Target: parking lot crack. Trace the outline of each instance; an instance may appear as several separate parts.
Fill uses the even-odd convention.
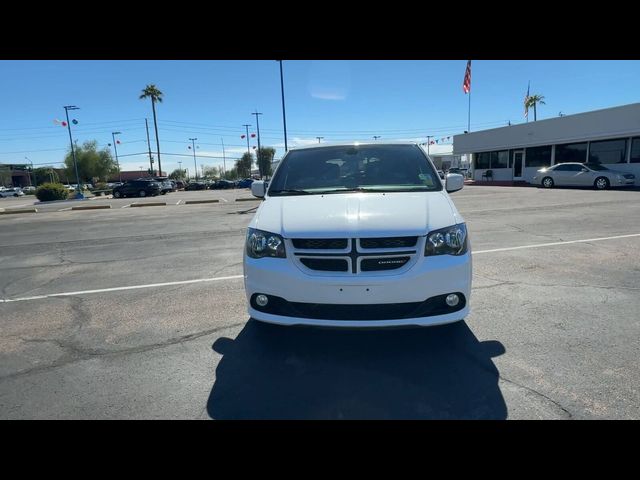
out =
[[[553,399],[541,392],[532,388],[509,379],[501,375],[500,374],[499,378],[504,381],[534,394],[544,399],[554,405],[558,409],[562,412],[565,419],[574,419],[574,415],[565,407],[557,401]]]

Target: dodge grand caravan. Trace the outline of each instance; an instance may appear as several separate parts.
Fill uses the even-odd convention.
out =
[[[468,314],[472,271],[471,249],[465,223],[447,193],[463,188],[463,176],[452,174],[441,180],[432,162],[419,145],[405,143],[329,145],[290,150],[280,162],[267,188],[264,182],[256,181],[250,186],[254,196],[264,199],[247,229],[243,268],[249,315],[256,320],[286,325],[298,324],[340,327],[373,327],[411,325],[438,325],[461,320]]]

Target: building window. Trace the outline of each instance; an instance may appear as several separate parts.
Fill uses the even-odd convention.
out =
[[[525,156],[526,158],[526,167],[536,167],[551,166],[551,146],[543,146],[539,147],[527,148]]]
[[[508,151],[504,151],[490,152],[490,164],[492,169],[499,168],[508,168]]]
[[[561,145],[556,145],[555,163],[577,162],[582,163],[586,163],[587,145],[587,141],[582,143],[567,144]]]
[[[589,151],[589,162],[592,163],[609,164],[622,163],[626,163],[626,139],[618,139],[616,140],[609,140],[593,142],[590,142]]]
[[[636,137],[632,139],[631,154],[630,162],[633,163],[640,163],[640,137]]]
[[[489,169],[490,167],[490,153],[488,152],[483,152],[481,153],[476,153],[475,156],[475,168],[478,169]]]

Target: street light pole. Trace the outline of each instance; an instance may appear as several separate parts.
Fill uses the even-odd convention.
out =
[[[321,139],[325,138],[324,137],[318,136],[316,137],[318,140],[319,145],[321,143]]]
[[[70,110],[78,110],[79,107],[71,105],[67,105],[69,106],[64,106],[67,123],[68,130],[70,141],[72,155],[74,162],[77,184],[77,191],[76,198],[84,198],[82,191],[78,170],[77,162],[71,130],[68,112]]]
[[[252,125],[248,124],[244,124],[242,125],[246,127],[247,151],[247,153],[251,154],[250,153],[249,137],[249,133],[248,128]]]
[[[257,128],[257,138],[258,148],[256,158],[258,164],[259,174],[262,179],[262,169],[260,160],[261,154],[260,138],[259,121],[259,115],[263,114],[256,111],[257,112],[251,113],[256,116]],[[250,177],[251,175],[251,170],[250,168],[249,175]]]
[[[282,104],[283,118],[284,132],[284,136],[285,152],[288,152],[287,139],[286,119],[285,106],[284,92],[283,73],[282,60],[278,60],[280,64],[281,89]]]
[[[382,137],[378,135],[375,136],[373,136],[374,140],[376,140],[376,141],[380,138]]]
[[[226,157],[225,152],[224,141],[222,137],[221,139],[223,152],[223,156],[224,174],[224,179],[226,179]]]
[[[116,158],[117,165],[119,176],[119,182],[122,183],[121,172],[119,164],[117,149],[115,135],[121,134],[122,133],[118,131],[116,132],[112,132],[112,136],[114,149]]]
[[[31,184],[35,187],[37,187],[37,180],[35,172],[33,167],[33,163],[29,158],[25,156],[25,158],[31,165],[31,171],[33,175],[33,181]],[[30,178],[30,183],[31,181],[31,176]]]
[[[192,142],[193,153],[195,170],[195,177],[196,183],[198,180],[198,173],[197,166],[195,148],[196,150],[195,144],[195,140],[196,142],[197,138],[189,138]]]
[[[178,161],[179,166],[180,178],[184,180],[184,178],[182,174],[182,169],[181,167],[182,161]]]

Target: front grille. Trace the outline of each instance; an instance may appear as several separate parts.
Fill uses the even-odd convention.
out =
[[[346,260],[342,259],[336,259],[332,258],[328,259],[320,258],[301,258],[300,260],[304,265],[313,270],[322,271],[337,271],[335,272],[344,271],[344,272],[348,271],[348,264]]]
[[[252,307],[257,310],[269,314],[292,317],[327,320],[353,320],[357,321],[376,320],[385,320],[426,317],[451,313],[462,310],[466,304],[466,298],[462,293],[456,292],[461,301],[454,307],[448,306],[445,301],[447,294],[432,297],[420,302],[384,304],[325,304],[290,302],[283,298],[267,294],[269,300],[266,306],[262,307],[255,302],[256,293],[252,296],[250,302]]]
[[[404,257],[378,258],[369,259],[369,258],[361,260],[360,267],[361,271],[369,271],[392,270],[400,268],[406,264],[410,259],[410,257],[406,256]]]
[[[416,245],[418,237],[385,237],[383,238],[366,238],[360,239],[360,247],[364,249],[376,249],[399,248],[404,248],[413,247]]]
[[[387,271],[406,269],[413,265],[417,260],[423,248],[421,237],[413,236],[409,237],[347,238],[316,239],[312,238],[296,239],[287,240],[293,253],[294,262],[307,273],[321,275],[324,271],[339,275],[363,274],[374,275],[378,272],[382,275]],[[388,275],[397,274],[389,271]]]
[[[293,239],[292,241],[295,248],[300,249],[346,249],[348,245],[348,239]]]

